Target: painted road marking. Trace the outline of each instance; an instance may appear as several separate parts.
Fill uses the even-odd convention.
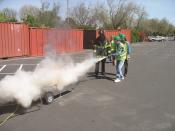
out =
[[[21,64],[17,71],[20,71],[22,69],[23,65],[24,64]]]
[[[15,66],[22,65],[20,64],[7,64],[7,66]],[[21,64],[23,65],[23,66],[28,65],[37,65],[39,64]],[[0,65],[1,66],[2,66],[4,65]]]
[[[1,61],[3,62],[14,61],[18,60],[22,60],[35,59],[43,59],[45,57],[39,56],[35,56],[37,57],[32,57],[20,58],[16,58],[5,60]]]
[[[4,66],[0,69],[0,73],[6,66],[7,65],[2,65]]]
[[[0,74],[2,74],[5,75],[3,74],[8,75],[12,75],[16,73],[16,72],[21,70],[24,66],[37,66],[34,68],[36,68],[40,65],[36,63],[37,64],[12,64],[4,65],[0,65],[1,66],[2,66],[0,69]],[[17,68],[15,72],[1,72],[5,67],[9,67],[7,66],[19,66],[19,68]]]
[[[3,74],[8,75],[12,75],[16,73],[0,73],[1,74],[2,74],[5,75]]]

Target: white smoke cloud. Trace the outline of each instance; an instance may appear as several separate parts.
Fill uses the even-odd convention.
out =
[[[37,68],[32,72],[27,72],[22,70],[15,73],[15,75],[11,76],[7,76],[3,79],[0,82],[0,100],[4,103],[12,101],[15,101],[24,107],[28,107],[31,105],[32,101],[36,101],[38,99],[47,91],[53,91],[56,89],[60,91],[63,90],[64,87],[69,85],[79,80],[80,76],[84,75],[98,60],[99,59],[91,58],[85,60],[80,63],[75,63],[69,58],[60,58],[58,59],[54,56],[49,56],[42,60]]]

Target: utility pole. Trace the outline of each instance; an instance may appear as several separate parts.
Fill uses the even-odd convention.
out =
[[[68,25],[69,23],[69,0],[67,0],[67,15]]]

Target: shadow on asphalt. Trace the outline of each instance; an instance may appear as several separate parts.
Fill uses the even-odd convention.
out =
[[[54,99],[56,99],[63,96],[68,94],[72,92],[73,91],[67,90],[65,91],[60,93],[54,96]]]
[[[89,72],[87,75],[88,78],[94,78],[89,80],[103,79],[105,79],[111,81],[115,80],[113,79],[115,78],[111,77],[116,75],[112,73],[107,73],[106,71],[105,75],[101,75],[101,73],[100,71],[98,75],[97,75],[93,72]]]
[[[3,121],[8,119],[8,120],[18,116],[23,115],[37,111],[39,111],[41,108],[39,104],[38,106],[38,104],[34,106],[32,103],[32,106],[29,108],[24,108],[14,103],[10,105],[0,105],[0,122],[4,122]]]
[[[2,118],[1,117],[3,117],[12,113],[14,113],[15,110],[17,109],[17,110],[13,116],[11,118],[21,115],[23,115],[37,111],[39,111],[41,109],[42,105],[45,105],[41,99],[40,99],[36,101],[32,103],[32,104],[29,108],[25,108],[19,105],[16,104],[18,103],[13,102],[5,104],[0,104],[0,120],[0,122]],[[61,92],[61,93],[54,96],[54,99],[56,99],[65,95],[71,92],[70,90],[65,90],[67,91]]]

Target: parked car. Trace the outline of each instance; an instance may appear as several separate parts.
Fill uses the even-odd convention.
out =
[[[166,37],[160,36],[148,36],[149,41],[152,41],[150,42],[154,41],[158,41],[159,42],[167,40],[166,39]]]

